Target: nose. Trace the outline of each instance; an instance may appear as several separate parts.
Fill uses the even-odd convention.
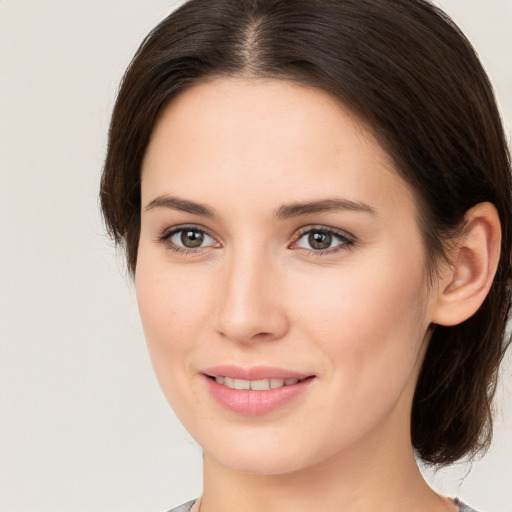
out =
[[[282,278],[276,265],[272,263],[271,258],[265,258],[253,252],[244,254],[232,255],[231,260],[226,263],[224,279],[219,291],[219,301],[216,319],[216,329],[222,336],[239,343],[245,343],[265,340],[270,341],[282,338],[288,330],[288,319],[282,297],[284,292]]]

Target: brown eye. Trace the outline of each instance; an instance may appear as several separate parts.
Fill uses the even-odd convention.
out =
[[[330,233],[323,231],[311,231],[308,236],[308,242],[311,248],[318,250],[323,250],[327,249],[331,247],[333,237]]]
[[[182,230],[181,233],[180,239],[183,246],[189,248],[195,248],[201,246],[204,240],[204,233],[199,231],[193,230]]]
[[[297,248],[304,249],[321,254],[323,254],[323,251],[330,252],[335,252],[339,249],[347,249],[354,244],[354,239],[349,235],[337,230],[325,228],[312,228],[302,232],[302,234],[294,245]]]
[[[200,229],[192,227],[183,227],[174,230],[170,233],[162,237],[161,241],[166,243],[178,250],[183,249],[200,249],[216,245],[215,240],[210,236]]]

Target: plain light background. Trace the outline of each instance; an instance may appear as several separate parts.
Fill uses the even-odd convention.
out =
[[[110,113],[122,73],[145,34],[180,2],[160,0],[120,0],[77,2],[50,0],[0,0],[0,512],[160,511],[199,495],[201,488],[201,452],[174,417],[156,383],[146,351],[132,286],[124,271],[123,261],[105,236],[99,215],[97,195]],[[483,512],[512,512],[512,358],[509,352],[499,389],[495,439],[489,454],[471,467],[465,464],[428,477],[438,489],[448,495],[460,497]],[[477,49],[495,85],[510,140],[512,116],[512,71],[508,60],[512,52],[512,0],[444,0],[439,2],[463,29]]]

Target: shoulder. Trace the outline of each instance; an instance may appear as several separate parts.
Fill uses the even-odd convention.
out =
[[[193,500],[188,502],[170,510],[167,512],[189,512],[194,504],[196,500]]]

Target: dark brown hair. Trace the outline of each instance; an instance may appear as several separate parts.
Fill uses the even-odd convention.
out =
[[[456,26],[444,13],[425,0],[190,0],[163,21],[143,41],[125,75],[116,101],[110,129],[108,150],[101,186],[101,203],[108,231],[126,250],[129,269],[135,272],[140,225],[140,174],[142,160],[156,120],[165,105],[180,92],[205,79],[222,76],[268,77],[301,82],[328,91],[358,115],[372,130],[393,159],[400,175],[409,183],[417,198],[425,249],[430,270],[435,272],[435,260],[446,255],[447,241],[461,224],[466,210],[485,200],[497,206],[503,231],[501,261],[491,289],[481,308],[468,320],[454,327],[435,326],[414,397],[412,416],[412,442],[420,457],[428,463],[447,464],[487,447],[492,431],[491,401],[495,390],[498,365],[510,340],[505,340],[505,327],[510,306],[512,209],[510,160],[501,122],[490,83],[471,45]]]

